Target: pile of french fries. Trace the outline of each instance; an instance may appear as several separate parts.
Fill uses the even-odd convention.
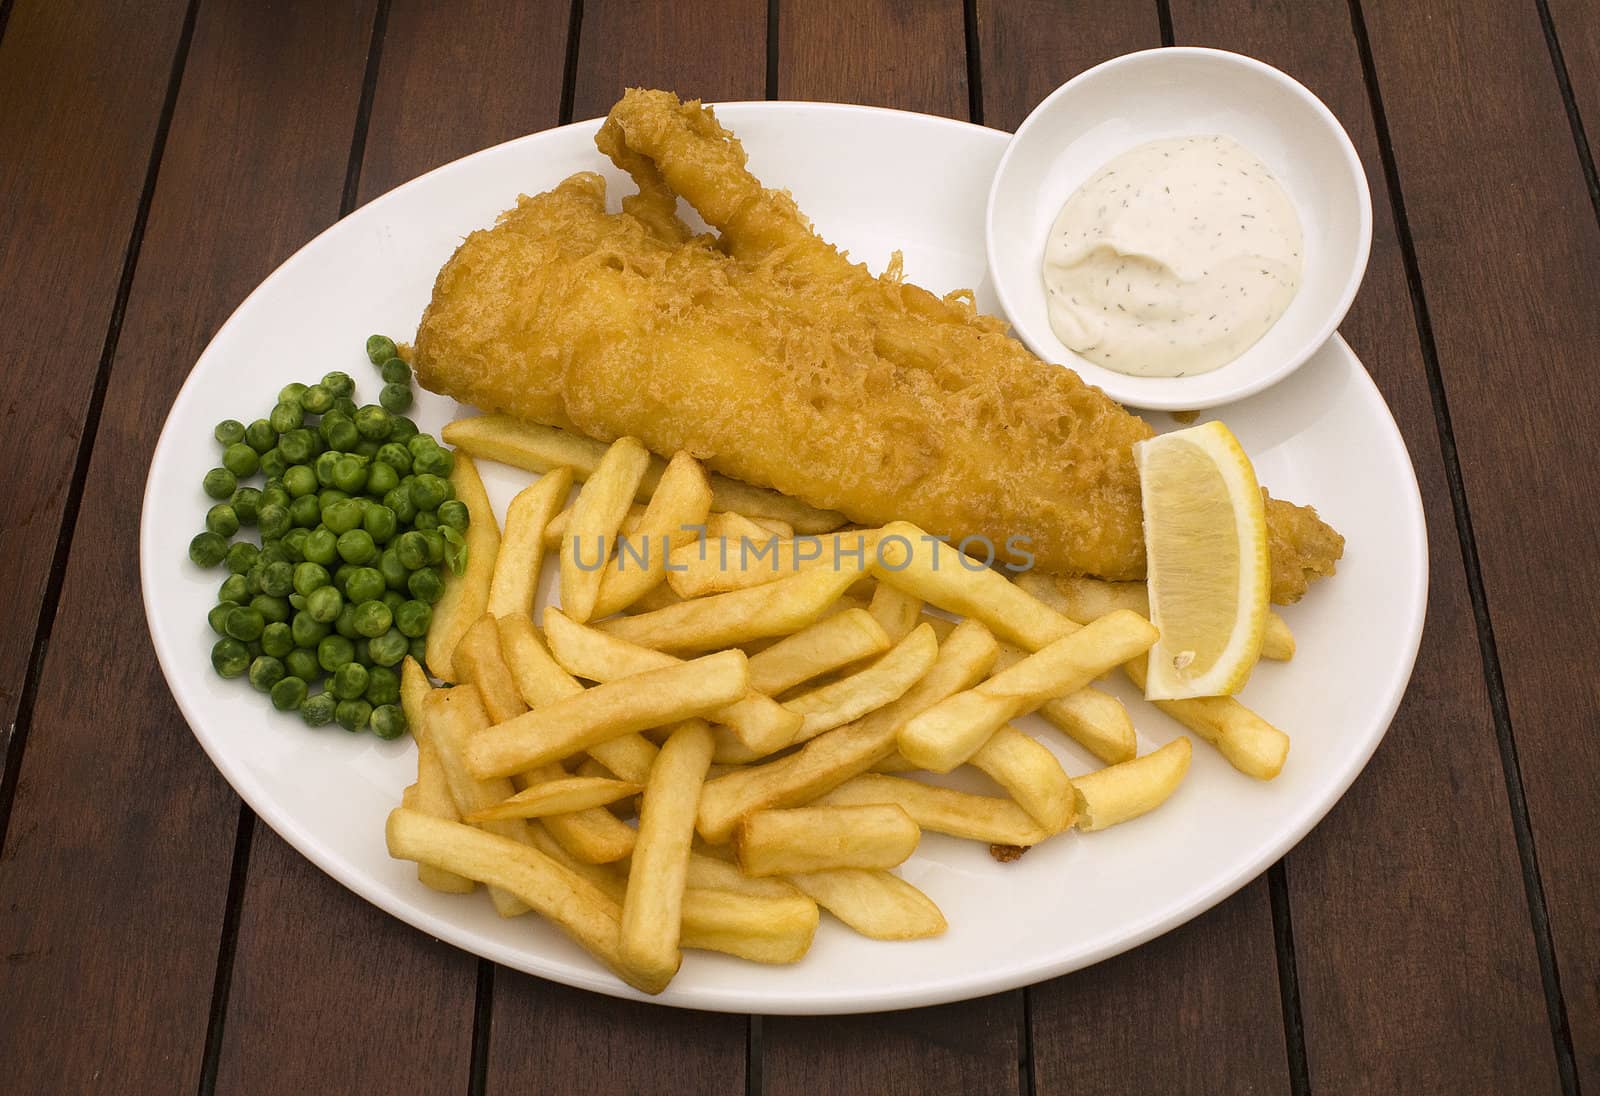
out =
[[[408,658],[401,696],[417,745],[417,778],[387,822],[390,854],[417,863],[421,883],[452,894],[484,887],[502,917],[534,911],[556,924],[631,987],[657,994],[672,980],[686,948],[715,950],[763,963],[794,963],[808,951],[822,910],[871,939],[909,940],[942,934],[947,922],[934,901],[894,873],[929,831],[988,844],[1001,861],[1066,830],[1095,831],[1145,814],[1170,798],[1189,768],[1191,743],[1182,736],[1142,756],[1125,706],[1092,682],[1119,668],[1138,685],[1155,635],[1140,585],[1024,575],[1014,582],[907,524],[844,530],[842,516],[710,474],[685,452],[663,464],[631,437],[610,444],[488,415],[452,423],[443,436],[459,447],[451,481],[471,513],[467,570],[449,579],[427,639],[428,673]],[[1270,780],[1284,765],[1288,737],[1232,698],[1161,702],[1160,707],[1247,775]],[[513,499],[501,531],[472,458],[496,459],[543,475]],[[1011,722],[1035,711],[1104,766],[1071,778],[1050,750]],[[986,775],[998,794],[973,794],[905,775],[950,772],[965,765]],[[558,557],[560,604],[534,617],[540,573],[549,555]],[[1289,658],[1294,638],[1275,616],[1269,626],[1266,657]]]

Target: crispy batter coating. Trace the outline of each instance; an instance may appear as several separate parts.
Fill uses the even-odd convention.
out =
[[[960,291],[941,299],[900,279],[898,259],[878,278],[819,238],[786,192],[765,189],[746,169],[743,148],[707,108],[663,92],[630,90],[606,120],[596,144],[640,185],[620,214],[607,214],[603,179],[582,173],[504,213],[494,229],[472,233],[441,271],[417,336],[415,365],[422,384],[468,403],[607,440],[632,434],[663,455],[687,449],[721,473],[777,489],[867,524],[902,518],[949,537],[985,536],[1003,553],[1009,538],[1024,538],[1039,567],[1062,573],[1137,579],[1145,569],[1138,478],[1130,447],[1152,430],[1069,370],[1038,361]],[[1296,600],[1312,575],[1331,574],[1343,542],[1311,509],[1270,502],[1275,601]],[[721,235],[692,237],[674,212],[679,194]]]

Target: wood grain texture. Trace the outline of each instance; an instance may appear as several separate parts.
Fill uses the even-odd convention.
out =
[[[1422,486],[1431,549],[1429,617],[1410,691],[1374,761],[1326,821],[1287,860],[1311,1081],[1314,1091],[1512,1092],[1528,1081],[1551,1082],[1550,1036],[1496,741],[1434,415],[1356,40],[1344,0],[1317,0],[1288,7],[1270,0],[1174,0],[1172,14],[1176,41],[1244,52],[1276,65],[1303,82],[1338,114],[1362,156],[1373,193],[1374,243],[1364,286],[1342,330],[1379,385],[1405,435]],[[1440,923],[1460,945],[1448,961],[1417,962],[1435,950]],[[1462,1042],[1460,1032],[1491,1029],[1497,1038]]]
[[[846,102],[890,107],[969,120],[969,97],[962,5],[950,2],[932,3],[921,0],[790,0],[779,5],[778,98]]]
[[[1600,237],[1540,26],[1526,7],[1474,0],[1449,6],[1366,4],[1365,16],[1428,307],[1470,511],[1561,981],[1564,988],[1579,1081],[1587,1088],[1600,1086],[1600,867],[1592,839],[1600,788],[1600,691],[1583,664],[1600,611],[1600,464],[1600,391],[1594,383],[1594,348],[1600,345]]]
[[[610,998],[561,986],[502,968],[496,968],[492,1032],[489,1040],[485,1092],[490,1096],[506,1096],[528,1092],[662,1094],[694,1093],[709,1096],[736,1096],[746,1091],[746,1019],[741,1016],[696,1012]]]
[[[1547,0],[1551,23],[1557,36],[1575,103],[1585,128],[1592,155],[1596,145],[1600,145],[1600,5],[1594,0]]]
[[[249,3],[207,5],[198,18],[111,378],[17,792],[0,880],[0,998],[6,1015],[29,1021],[0,1023],[0,1054],[10,1091],[192,1091],[197,1087],[233,849],[237,802],[183,725],[151,655],[141,609],[136,554],[132,553],[146,464],[174,392],[201,348],[240,299],[285,256],[336,214],[372,14],[371,5],[333,7],[306,2],[265,9]],[[204,667],[203,629],[196,632],[195,666]]]
[[[603,116],[628,86],[669,89],[684,97],[716,101],[764,99],[765,91],[767,5],[761,0],[711,0],[701,3],[639,4],[616,0],[588,0],[584,3],[573,111],[574,120]]]
[[[509,5],[491,0],[391,0],[359,184],[362,203],[434,168],[491,145],[557,125],[570,9],[568,0],[530,0]]]
[[[18,708],[83,431],[162,112],[187,5],[183,0],[89,5],[17,0],[0,48],[0,300],[4,302],[0,340],[0,457],[8,467],[28,467],[0,493],[0,597],[8,626],[0,630],[0,728],[10,728]]]

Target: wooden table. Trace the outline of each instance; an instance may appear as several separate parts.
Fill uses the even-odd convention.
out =
[[[1600,1089],[1600,694],[1592,667],[1600,605],[1599,187],[1584,124],[1600,121],[1600,12],[1586,0],[1160,0],[968,0],[736,0],[639,5],[610,0],[304,0],[0,0],[0,606],[0,842],[0,1090],[11,1092],[553,1092],[1522,1093]],[[1328,818],[1284,860],[1206,916],[1128,955],[1032,988],[919,1012],[817,1019],[688,1013],[616,1001],[509,972],[433,941],[348,894],[253,818],[198,749],[158,672],[142,619],[135,546],[145,466],[174,391],[216,328],[261,277],[338,216],[431,167],[507,138],[604,112],[626,83],[663,86],[710,99],[801,98],[883,104],[1013,128],[1051,88],[1106,57],[1174,41],[1239,49],[1286,69],[1323,97],[1351,132],[1371,178],[1377,227],[1366,284],[1343,330],[1380,385],[1408,441],[1427,505],[1432,571],[1428,627],[1410,692],[1376,758]]]

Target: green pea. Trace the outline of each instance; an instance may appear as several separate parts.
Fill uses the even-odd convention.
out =
[[[337,702],[329,693],[320,693],[306,698],[302,703],[299,710],[302,718],[306,725],[312,727],[326,726],[333,721]]]
[[[451,499],[438,506],[437,515],[442,526],[447,526],[463,533],[468,527],[470,520],[470,514],[465,503],[457,499]]]
[[[307,682],[313,682],[321,678],[322,672],[315,653],[313,644],[311,648],[299,647],[291,651],[283,659],[288,676],[298,677]]]
[[[412,530],[399,535],[392,543],[392,549],[396,554],[398,561],[408,572],[429,564],[427,539],[423,533]]]
[[[331,625],[337,620],[345,606],[343,595],[331,584],[314,589],[306,598],[306,612],[315,622]]]
[[[449,476],[455,465],[452,450],[439,446],[435,446],[414,457],[413,468],[418,474],[427,473],[443,477]]]
[[[214,670],[224,678],[235,678],[244,674],[249,667],[251,658],[245,644],[229,636],[216,641],[211,652],[211,659]]]
[[[351,394],[336,395],[333,409],[352,421],[358,408],[352,396],[353,390]]]
[[[354,417],[354,422],[362,437],[381,442],[388,441],[392,427],[392,419],[389,411],[379,405],[369,404],[359,408]]]
[[[372,334],[366,341],[365,345],[367,356],[373,365],[382,365],[397,356],[397,347],[393,340],[387,336],[380,334]]]
[[[332,411],[322,419],[319,427],[330,449],[347,452],[362,439],[354,423],[347,417],[341,414],[337,416]]]
[[[252,686],[262,692],[267,692],[287,674],[281,659],[264,654],[255,658],[249,666],[248,678]]]
[[[381,498],[399,486],[400,475],[393,467],[385,463],[375,461],[367,467],[367,479],[364,491],[373,498]]]
[[[337,537],[349,532],[359,527],[362,520],[362,512],[360,506],[353,500],[344,498],[323,506],[321,514],[323,524]]]
[[[298,402],[290,403],[280,402],[273,409],[268,418],[269,425],[280,435],[288,431],[300,428],[304,422],[304,412]]]
[[[407,638],[419,638],[425,636],[431,623],[432,610],[430,605],[424,601],[412,599],[405,602],[393,612],[395,627]]]
[[[405,590],[410,571],[400,561],[398,554],[391,546],[383,550],[377,559],[377,568],[382,576],[389,593]]]
[[[393,416],[390,438],[394,442],[403,442],[419,434],[419,429],[416,423],[410,418],[404,415]]]
[[[264,418],[253,421],[246,429],[243,442],[248,445],[258,454],[263,453],[277,445],[277,433],[273,431],[270,422]]]
[[[306,605],[306,597],[297,593],[291,593],[287,599],[293,610],[298,613],[304,610]]]
[[[329,635],[320,640],[317,646],[317,654],[318,662],[322,669],[333,674],[341,667],[351,662],[354,658],[354,646],[350,639],[340,635]]]
[[[320,383],[336,397],[344,396],[349,397],[355,390],[355,384],[352,378],[346,373],[342,371],[331,371],[323,376]]]
[[[349,500],[351,496],[348,493],[330,486],[318,493],[319,505],[325,508],[336,502]]]
[[[410,638],[408,655],[422,667],[426,667],[426,638],[422,636]]]
[[[409,599],[398,589],[392,587],[385,591],[381,598],[382,603],[389,608],[392,614]]]
[[[212,608],[207,615],[207,622],[213,632],[219,636],[226,636],[225,622],[227,614],[236,607],[230,603],[222,602]]]
[[[388,704],[397,704],[400,698],[399,688],[400,682],[399,675],[390,667],[375,665],[369,669],[368,683],[363,697],[376,707]]]
[[[278,506],[286,509],[292,500],[284,488],[281,480],[269,480],[261,491],[256,522],[260,523],[260,511],[269,506]]]
[[[291,382],[280,389],[277,399],[278,404],[299,404],[307,387],[304,383],[296,382]]]
[[[392,540],[398,528],[398,517],[393,510],[381,504],[375,504],[368,507],[364,515],[362,528],[376,544],[386,544]]]
[[[325,567],[319,563],[308,561],[300,564],[294,568],[293,585],[296,592],[307,597],[315,591],[329,585],[331,579]]]
[[[292,637],[290,624],[282,622],[274,622],[266,625],[260,640],[264,654],[281,659],[294,649],[295,645]]]
[[[438,442],[431,435],[419,433],[406,439],[405,443],[414,460],[423,452],[438,448]]]
[[[409,488],[398,486],[384,494],[381,500],[383,505],[393,512],[399,525],[404,526],[409,524],[415,518],[417,511],[410,498]]]
[[[303,464],[294,464],[287,468],[283,475],[284,487],[291,499],[295,499],[316,494],[320,490],[315,471],[310,466]]]
[[[345,595],[354,604],[380,599],[387,586],[381,571],[372,566],[351,567],[345,581]]]
[[[382,443],[375,439],[362,437],[351,450],[354,455],[364,458],[370,462],[381,448]]]
[[[330,410],[333,404],[334,395],[324,384],[318,383],[308,387],[301,397],[301,405],[306,412],[321,415]]]
[[[371,707],[366,701],[357,699],[339,701],[335,709],[335,718],[339,725],[352,733],[359,732],[367,723],[371,714]]]
[[[191,539],[188,550],[188,556],[192,563],[203,568],[211,568],[224,561],[228,556],[230,549],[227,539],[217,532],[208,530],[197,535]]]
[[[302,525],[297,524],[284,534],[280,541],[288,562],[298,564],[304,560],[304,544],[310,533],[310,529]],[[291,520],[294,516],[294,507],[301,501],[296,499],[290,508]]]
[[[368,480],[367,462],[355,455],[347,455],[340,458],[333,467],[332,486],[353,495],[363,490]]]
[[[420,513],[434,511],[448,498],[445,487],[446,481],[437,475],[425,473],[417,476],[410,488],[411,500]]]
[[[259,613],[264,621],[268,622],[288,620],[293,611],[286,597],[264,594],[253,596],[248,607]]]
[[[224,468],[238,478],[243,478],[255,475],[259,468],[259,457],[256,451],[244,443],[237,443],[229,446],[224,452],[222,463]]]
[[[349,640],[354,641],[363,639],[355,628],[354,623],[355,603],[347,597],[333,626],[337,634]]]
[[[395,414],[402,413],[411,407],[413,402],[413,393],[409,384],[399,383],[390,383],[384,385],[380,392],[379,399],[380,406],[387,412]]]
[[[294,614],[289,626],[293,645],[302,648],[313,648],[328,635],[329,626],[316,620],[308,611],[302,610]]]
[[[334,673],[328,689],[340,700],[355,699],[361,697],[367,688],[369,677],[368,669],[355,660],[340,666]]]
[[[259,465],[261,473],[270,479],[279,481],[275,486],[282,488],[281,477],[290,464],[278,448],[274,447],[259,456]]]
[[[415,529],[424,532],[430,532],[436,530],[439,524],[439,520],[436,511],[419,511],[415,516],[412,523]]]
[[[371,638],[381,635],[388,631],[392,623],[392,612],[381,600],[370,600],[357,605],[354,617],[354,627],[364,637]]]
[[[427,545],[428,563],[436,566],[444,561],[446,543],[443,533],[438,529],[429,528],[420,531]]]
[[[233,544],[226,549],[225,561],[229,571],[236,575],[246,575],[255,564],[259,556],[260,552],[257,546],[246,541],[240,541]]]
[[[396,665],[406,656],[409,650],[409,640],[396,629],[390,628],[385,634],[368,639],[368,649],[372,662],[378,666],[389,667]]]
[[[248,526],[256,523],[261,502],[261,491],[255,487],[243,486],[236,489],[231,498],[230,502],[241,524]]]
[[[263,539],[257,562],[262,568],[271,563],[288,561],[288,554],[283,545],[282,539],[277,537]]]
[[[286,597],[294,588],[294,565],[286,561],[279,561],[268,564],[264,569],[260,585],[264,594],[275,597]]]
[[[373,664],[369,648],[370,640],[358,634],[353,640],[355,655],[355,661],[364,667],[370,669]]]
[[[313,464],[313,469],[321,486],[325,488],[331,488],[333,480],[333,469],[342,454],[335,450],[329,448],[317,456]]]
[[[378,553],[373,536],[364,529],[357,528],[340,535],[338,539],[338,550],[341,557],[348,563],[359,565],[368,563],[375,559]]]
[[[397,704],[387,703],[375,707],[370,716],[372,730],[377,737],[386,740],[394,740],[404,735],[407,729],[407,722],[403,711]]]
[[[218,423],[213,431],[214,437],[220,444],[226,447],[243,441],[245,437],[245,426],[237,420],[225,419]]]
[[[430,605],[438,600],[443,591],[443,582],[437,570],[431,566],[426,566],[412,572],[408,580],[408,589],[413,597]]]
[[[219,503],[208,510],[205,519],[205,525],[207,530],[224,538],[232,537],[238,530],[240,524],[236,513],[232,506],[226,503]]]
[[[288,508],[289,517],[295,527],[307,531],[315,528],[321,522],[321,504],[315,495],[306,495],[292,500]]]
[[[303,552],[306,560],[320,564],[325,567],[335,562],[337,558],[337,536],[324,526],[312,529],[303,546]]]
[[[271,686],[269,695],[272,706],[279,711],[294,711],[299,709],[306,698],[308,690],[306,681],[296,676],[290,675],[282,678]]]
[[[316,449],[315,436],[311,431],[302,427],[285,432],[281,437],[276,450],[287,463],[289,467],[303,465],[314,458]]]
[[[237,477],[225,467],[217,467],[208,471],[203,478],[202,486],[205,494],[214,499],[223,500],[229,499],[237,488]]]
[[[219,602],[242,604],[248,600],[247,584],[243,575],[230,574],[223,582],[219,588],[218,598]]]
[[[386,384],[399,384],[409,386],[412,376],[412,371],[409,365],[402,359],[397,356],[393,356],[379,365],[380,376]]]
[[[410,451],[402,444],[392,441],[381,445],[375,457],[376,462],[389,466],[401,477],[411,472],[413,463]]]
[[[287,505],[276,502],[262,504],[257,516],[257,523],[263,538],[273,538],[280,537],[292,527],[292,521]]]

